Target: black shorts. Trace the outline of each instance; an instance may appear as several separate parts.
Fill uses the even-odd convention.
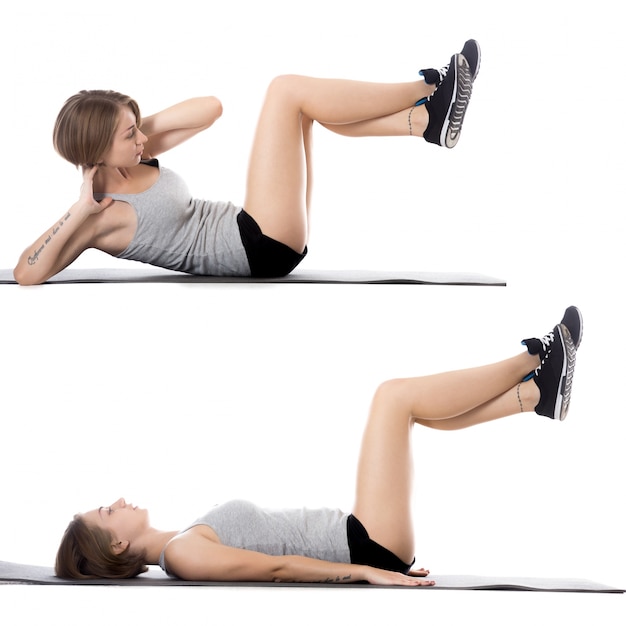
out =
[[[284,244],[263,234],[257,223],[244,209],[236,216],[243,244],[250,267],[252,277],[261,278],[276,278],[288,275],[300,263],[307,253],[307,248],[301,254]]]
[[[351,562],[354,564],[367,565],[381,569],[400,572],[406,575],[410,570],[415,560],[410,564],[405,563],[391,551],[372,540],[364,526],[352,513],[347,520],[347,533]]]

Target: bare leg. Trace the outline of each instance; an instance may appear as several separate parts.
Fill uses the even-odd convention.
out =
[[[428,419],[416,417],[414,421],[421,425],[440,430],[457,430],[480,424],[514,414],[533,410],[539,401],[539,389],[533,381],[528,381],[517,385],[499,396],[465,413],[449,418]]]
[[[311,127],[314,120],[342,134],[353,136],[369,134],[398,134],[403,115],[405,132],[408,136],[408,112],[414,102],[433,93],[433,87],[420,80],[414,82],[387,84],[296,76],[282,76],[272,80],[261,112],[250,156],[244,209],[256,220],[264,234],[284,243],[300,253],[304,249],[308,237],[307,198],[310,193],[307,172],[310,157],[309,150]],[[415,122],[417,130],[424,124],[425,107],[418,107]],[[378,121],[362,125],[369,120]]]
[[[366,527],[372,539],[389,549],[406,562],[410,562],[414,554],[414,538],[411,514],[412,472],[411,431],[414,422],[443,429],[447,423],[455,429],[521,412],[516,387],[526,374],[539,365],[539,357],[524,353],[515,357],[492,365],[416,378],[392,380],[382,384],[376,392],[363,438],[358,471],[354,514]],[[525,410],[532,410],[537,401],[532,397],[535,384],[520,385],[522,402]]]
[[[411,106],[402,111],[379,118],[346,124],[334,124],[322,123],[321,125],[335,133],[349,137],[384,136],[403,136],[412,135],[416,137],[422,137],[428,123],[428,114],[426,108],[422,106],[417,107]]]

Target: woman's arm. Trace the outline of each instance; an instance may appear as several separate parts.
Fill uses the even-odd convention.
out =
[[[15,280],[22,285],[33,285],[42,283],[69,265],[86,249],[90,246],[96,234],[96,228],[90,228],[90,224],[95,226],[93,217],[110,206],[113,201],[110,197],[98,202],[93,198],[93,180],[97,167],[84,170],[80,197],[58,221],[23,252],[13,272]]]
[[[155,157],[176,146],[211,126],[222,114],[222,103],[215,97],[209,96],[189,99],[165,109],[142,120],[141,130],[149,139],[145,147],[145,157]]]
[[[416,577],[360,565],[330,562],[299,556],[271,556],[248,550],[233,548],[208,540],[200,535],[181,535],[170,542],[166,549],[166,559],[168,571],[185,580],[207,580],[233,582],[275,582],[346,583],[362,581],[383,585],[424,586],[432,586],[433,582]]]

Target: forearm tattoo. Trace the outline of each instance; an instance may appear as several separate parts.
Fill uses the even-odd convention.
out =
[[[37,262],[41,254],[47,245],[48,245],[63,226],[67,220],[71,217],[71,212],[68,212],[52,229],[50,233],[46,238],[43,243],[32,255],[28,257],[28,264],[33,265]]]
[[[349,574],[342,577],[341,576],[331,577],[324,579],[309,581],[311,580],[303,580],[295,579],[287,580],[278,578],[274,578],[272,582],[279,583],[283,582],[298,583],[306,583],[323,584],[340,583],[350,581],[353,577]]]

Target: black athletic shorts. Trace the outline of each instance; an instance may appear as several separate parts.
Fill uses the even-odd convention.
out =
[[[307,253],[307,248],[301,254],[284,244],[263,234],[256,221],[243,210],[236,216],[243,244],[249,263],[252,277],[263,278],[276,278],[288,275],[303,259]]]
[[[410,564],[405,563],[391,551],[372,540],[364,526],[352,513],[347,520],[347,532],[351,561],[354,564],[366,565],[392,571],[400,572],[406,574],[410,571],[414,561]]]

